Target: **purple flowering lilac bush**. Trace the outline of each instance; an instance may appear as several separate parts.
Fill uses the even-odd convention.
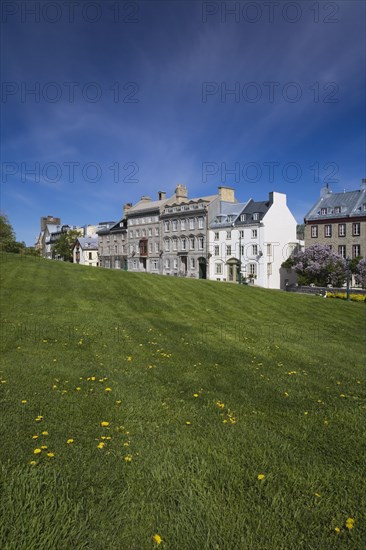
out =
[[[355,275],[354,275],[356,283],[362,286],[363,290],[364,289],[366,288],[366,258],[362,258],[358,263],[356,267]]]
[[[298,275],[298,283],[301,285],[315,284],[317,286],[326,286],[330,284],[336,287],[342,286],[346,280],[347,270],[347,264],[345,259],[331,251],[330,247],[324,245],[316,244],[309,247],[304,251],[295,252],[292,257],[287,260],[283,265],[285,267],[292,267]]]

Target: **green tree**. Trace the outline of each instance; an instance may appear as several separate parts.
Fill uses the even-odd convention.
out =
[[[78,230],[69,230],[66,232],[61,234],[60,238],[55,244],[53,248],[53,257],[58,256],[64,260],[62,261],[67,261],[72,262],[72,250],[75,240],[82,235],[82,232]]]
[[[13,228],[8,219],[6,215],[2,214],[0,216],[0,250],[7,252],[18,253],[26,247],[24,243],[17,242]]]

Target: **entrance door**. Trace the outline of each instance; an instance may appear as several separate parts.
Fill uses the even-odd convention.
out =
[[[182,269],[185,276],[187,273],[187,256],[183,256],[181,257]]]
[[[206,261],[204,258],[200,258],[198,259],[199,265],[199,278],[202,279],[206,279],[207,277],[207,266]]]

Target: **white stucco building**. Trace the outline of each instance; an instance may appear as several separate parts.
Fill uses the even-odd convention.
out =
[[[287,205],[285,193],[271,192],[267,201],[255,201],[251,198],[245,203],[230,203],[221,201],[219,214],[213,219],[209,226],[208,237],[209,243],[209,262],[208,277],[213,280],[234,282],[245,281],[265,288],[280,289],[283,285],[280,271],[282,262],[286,260],[292,251],[298,244],[296,233],[296,221]]]
[[[95,267],[99,265],[98,258],[98,239],[90,237],[80,237],[76,239],[73,249],[73,263],[84,265],[93,266]]]

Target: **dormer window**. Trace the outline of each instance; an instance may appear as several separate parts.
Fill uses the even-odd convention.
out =
[[[338,205],[337,207],[335,207],[334,212],[335,214],[339,214],[341,213],[341,209]]]
[[[259,213],[254,213],[253,215],[253,219],[254,221],[258,221],[259,217]]]
[[[321,215],[326,215],[327,213],[327,209],[325,208],[321,208],[321,213],[320,211]]]
[[[245,222],[246,220],[246,214],[241,214],[240,217],[240,221]]]

